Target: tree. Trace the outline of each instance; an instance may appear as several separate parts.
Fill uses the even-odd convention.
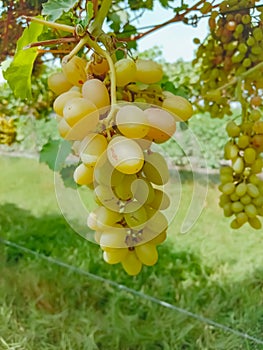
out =
[[[80,1],[68,0],[54,1],[50,0],[42,4],[42,17],[22,16],[27,26],[18,42],[14,59],[8,67],[4,66],[4,75],[16,96],[26,100],[31,98],[31,77],[36,60],[42,55],[42,62],[51,54],[52,59],[61,58],[62,71],[48,76],[49,87],[56,96],[53,107],[58,117],[58,126],[61,137],[72,143],[72,150],[80,161],[73,174],[75,183],[93,188],[99,205],[89,216],[87,225],[96,232],[95,239],[103,249],[105,261],[111,264],[121,262],[125,270],[132,275],[138,274],[143,264],[153,265],[158,257],[156,246],[164,240],[168,223],[162,212],[169,204],[169,197],[157,187],[167,183],[169,173],[165,160],[160,154],[151,150],[151,143],[164,143],[173,136],[178,122],[186,126],[193,113],[193,108],[208,111],[212,118],[228,115],[230,120],[225,127],[228,137],[224,153],[229,165],[221,169],[220,204],[226,217],[234,216],[230,226],[237,229],[247,222],[255,229],[262,228],[259,217],[263,215],[263,181],[257,176],[262,172],[263,130],[262,112],[263,30],[263,7],[255,0],[208,1],[200,0],[193,5],[186,1],[179,2],[159,0],[164,8],[174,8],[174,16],[168,21],[141,32],[130,22],[130,13],[141,15],[142,11],[153,9],[153,1],[124,1]],[[196,58],[193,63],[200,79],[185,90],[189,95],[180,96],[173,83],[164,76],[162,66],[152,60],[137,58],[134,52],[138,39],[166,25],[180,21],[188,25],[196,25],[203,16],[209,16],[210,33],[203,43],[196,37],[195,42],[199,45]],[[233,118],[231,102],[239,102],[241,112],[238,118]],[[105,19],[113,32],[107,33],[102,29]],[[4,14],[8,17],[10,9],[6,4]],[[63,151],[62,161],[68,155]],[[2,44],[8,41],[4,38]]]

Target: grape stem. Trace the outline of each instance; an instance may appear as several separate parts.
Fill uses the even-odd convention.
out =
[[[60,30],[71,33],[75,33],[75,27],[73,27],[68,25],[60,24],[55,22],[51,22],[44,20],[41,19],[36,17],[24,16],[24,15],[20,17],[25,20],[38,23],[46,26],[52,28],[59,30]]]

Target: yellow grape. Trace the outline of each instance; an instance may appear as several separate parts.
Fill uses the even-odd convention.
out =
[[[242,223],[238,222],[237,219],[234,219],[231,223],[230,225],[232,229],[239,229],[242,225]]]
[[[142,149],[143,150],[149,150],[152,144],[152,141],[151,140],[143,139],[134,139],[135,142],[139,144],[139,145]]]
[[[125,174],[134,174],[138,172],[142,169],[144,162],[144,157],[143,152],[139,145],[134,141],[123,136],[117,136],[112,138],[108,145],[107,152],[108,158],[113,167],[119,171]]]
[[[162,243],[166,240],[167,236],[166,231],[164,231],[162,232],[149,241],[150,244],[157,245]]]
[[[99,109],[103,109],[104,113],[105,111],[105,107],[109,107],[110,105],[110,99],[108,91],[106,87],[103,83],[103,82],[98,79],[90,79],[85,82],[82,87],[82,94],[84,98],[94,103],[97,108]]]
[[[81,97],[81,93],[77,91],[69,91],[64,93],[63,93],[56,98],[53,104],[53,108],[54,110],[58,115],[63,117],[63,110],[66,103],[71,99],[77,97]]]
[[[66,119],[62,118],[61,119],[58,124],[58,129],[59,133],[62,138],[67,139],[67,135],[71,132],[71,128],[65,120]]]
[[[75,170],[73,176],[75,182],[80,185],[88,185],[92,183],[93,181],[93,168],[89,167],[87,167],[83,164],[81,163]]]
[[[150,243],[144,243],[144,244],[136,246],[135,249],[136,254],[139,259],[143,264],[148,266],[152,266],[157,263],[158,259],[158,253],[155,245]]]
[[[167,183],[169,179],[169,170],[167,164],[165,160],[161,154],[156,152],[151,152],[153,153],[147,154],[145,156],[145,161],[144,165],[142,169],[147,179],[157,185],[163,185]]]
[[[95,119],[98,123],[99,119],[99,114],[98,110],[94,104],[92,102],[80,97],[76,97],[71,99],[65,104],[63,111],[63,115],[65,119],[70,126],[73,126],[77,124],[82,119],[86,118],[89,120]]]
[[[83,163],[90,166],[94,166],[99,158],[107,148],[108,143],[106,138],[102,135],[97,133],[91,133],[85,137],[82,141],[80,145],[80,157]]]
[[[263,165],[263,159],[259,158],[257,159],[256,159],[254,163],[251,166],[251,173],[253,174],[257,174],[261,173]]]
[[[136,200],[142,204],[152,203],[154,199],[155,195],[155,191],[152,185],[147,179],[142,178],[138,178],[132,185],[132,191]]]
[[[134,61],[130,59],[126,58],[123,58],[115,63],[116,78],[116,82],[117,86],[123,87],[131,82],[135,81],[136,73],[136,65]]]
[[[102,231],[100,238],[100,243],[101,247],[105,247],[112,248],[127,248],[126,239],[127,234],[126,230],[123,226],[119,224],[115,224],[114,226],[107,228],[107,230]]]
[[[49,89],[53,91],[56,95],[59,95],[69,90],[72,86],[72,85],[67,79],[63,73],[64,72],[58,72],[51,74],[48,78],[48,85]]]
[[[154,189],[154,197],[152,201],[150,202],[149,203],[150,206],[156,209],[163,210],[167,209],[169,207],[170,203],[170,199],[168,195],[163,191],[159,189]]]
[[[193,113],[193,108],[190,102],[186,99],[180,96],[178,96],[174,95],[174,96],[166,98],[165,98],[163,102],[162,107],[172,113],[175,119],[175,121],[186,121],[192,117]]]
[[[109,264],[115,264],[119,263],[124,260],[125,260],[129,252],[127,248],[111,248],[108,252],[107,250],[103,252],[103,260]]]
[[[147,84],[152,84],[157,82],[161,80],[163,76],[163,71],[161,65],[151,60],[139,59],[137,60],[136,61],[136,81],[138,81]]]
[[[132,184],[137,178],[135,174],[129,174],[131,175],[125,174],[126,175],[122,174],[124,175],[121,182],[117,184],[114,188],[114,191],[116,195],[119,199],[123,201],[127,201],[133,198]]]
[[[96,230],[100,230],[102,231],[108,229],[109,227],[113,226],[118,222],[122,220],[123,216],[119,212],[115,211],[113,211],[103,206],[99,206],[92,212],[91,212],[96,218]]]
[[[149,130],[149,126],[148,121],[146,116],[142,110],[136,106],[132,105],[127,105],[120,108],[116,115],[116,124],[120,132],[125,136],[129,138],[136,138],[141,139],[147,134]]]
[[[263,134],[263,121],[256,121],[253,126],[253,131],[258,134]]]
[[[129,275],[134,276],[140,273],[142,267],[142,263],[141,262],[138,258],[134,250],[130,251],[128,251],[128,253],[125,259],[121,262],[124,269]]]
[[[242,149],[245,149],[247,146],[248,148],[248,146],[250,142],[250,137],[247,135],[243,135],[245,134],[241,135],[240,135],[238,139],[238,147]]]
[[[108,61],[104,58],[101,57],[97,55],[94,55],[94,60],[90,65],[91,70],[94,75],[102,75],[106,74],[109,70],[109,68]]]
[[[125,208],[124,217],[126,222],[129,227],[135,229],[139,230],[144,227],[147,221],[147,214],[145,208],[140,203],[136,202],[131,202],[126,204]]]
[[[150,126],[149,130],[146,136],[146,138],[151,140],[154,142],[158,143],[162,143],[166,141],[170,138],[171,138],[174,133],[176,130],[176,124],[174,119],[172,115],[166,111],[163,110],[159,108],[149,108],[143,111],[146,116],[148,121],[148,125]]]
[[[125,176],[126,175],[122,173],[115,169],[104,155],[99,158],[99,159],[94,170],[94,180],[99,184],[114,187],[120,184],[123,180]]]
[[[146,227],[153,232],[159,234],[167,229],[168,225],[168,223],[167,219],[164,214],[159,211],[146,205],[145,207],[148,217],[147,225]]]
[[[227,195],[231,195],[235,190],[235,186],[233,182],[229,182],[231,183],[227,183],[222,186],[222,193]]]
[[[94,193],[97,198],[99,202],[107,208],[113,211],[119,211],[120,209],[119,204],[119,200],[114,193],[111,188],[103,185],[99,185],[95,187],[94,192]]]
[[[224,149],[224,155],[225,159],[229,160],[231,159],[235,159],[237,156],[239,152],[239,149],[236,144],[234,144],[230,141],[226,143]]]
[[[87,79],[87,75],[85,69],[86,65],[86,61],[81,58],[75,55],[72,59],[65,63],[64,63],[62,59],[62,68],[63,72],[67,79],[70,83],[76,86],[82,86]]]

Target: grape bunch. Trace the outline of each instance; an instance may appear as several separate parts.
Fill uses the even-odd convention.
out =
[[[203,97],[202,103],[199,107],[208,111],[212,117],[217,117],[221,118],[225,115],[231,115],[232,113],[230,102],[235,95],[234,87],[228,83],[236,77],[240,77],[249,70],[261,63],[263,59],[263,32],[262,21],[263,17],[262,6],[255,10],[253,8],[256,4],[257,0],[240,1],[236,0],[223,1],[220,5],[218,10],[212,10],[209,20],[210,34],[197,50],[197,57],[193,63],[201,66],[202,72],[195,88]],[[252,72],[244,77],[243,95],[249,100],[252,106],[256,107],[262,104],[261,98],[263,85],[261,76],[262,70]],[[200,43],[199,39],[195,39],[195,43]]]
[[[255,109],[250,114],[248,120],[238,125],[235,121],[231,121],[226,125],[226,130],[230,139],[225,146],[225,157],[231,164],[220,169],[220,177],[221,183],[219,187],[221,194],[219,203],[223,210],[226,217],[235,216],[230,225],[233,229],[237,229],[247,222],[255,229],[261,229],[262,225],[259,217],[263,217],[263,179],[259,177],[262,172],[263,164],[262,154],[263,150],[263,121],[259,119],[261,115],[260,111]]]
[[[185,99],[164,91],[158,105],[154,104],[147,100],[136,99],[131,101],[124,98],[126,86],[140,84],[155,84],[163,77],[161,66],[152,61],[134,61],[128,57],[114,63],[116,90],[112,91],[112,86],[109,82],[109,67],[104,59],[93,58],[89,61],[75,56],[70,60],[62,63],[62,71],[51,75],[48,80],[49,87],[57,95],[53,107],[57,115],[58,127],[61,137],[71,141],[74,154],[78,156],[80,161],[74,172],[74,181],[81,186],[87,186],[93,191],[97,207],[88,214],[87,224],[94,232],[94,238],[103,251],[103,259],[110,264],[121,263],[125,271],[130,275],[137,275],[141,270],[143,265],[152,266],[158,261],[158,252],[156,246],[165,240],[168,222],[163,212],[170,204],[170,199],[163,186],[169,181],[169,170],[164,157],[159,153],[151,149],[152,144],[164,143],[172,137],[176,130],[176,122],[189,119],[193,113],[192,105]],[[112,103],[112,94],[120,98],[116,103]]]
[[[0,144],[5,144],[10,145],[15,141],[16,135],[16,129],[15,122],[13,118],[1,117],[0,118]]]

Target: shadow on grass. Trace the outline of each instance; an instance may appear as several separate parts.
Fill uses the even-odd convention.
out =
[[[126,275],[120,266],[111,266],[104,263],[99,248],[77,235],[67,224],[62,216],[50,215],[35,217],[31,213],[12,204],[0,205],[0,229],[2,237],[45,255],[54,257],[94,274],[126,285],[131,288],[217,321],[239,330],[246,331],[259,338],[262,334],[263,310],[262,304],[263,270],[255,271],[238,283],[230,283],[216,276],[217,267],[207,267],[198,254],[187,250],[179,251],[165,243],[159,247],[160,259],[156,266],[149,268],[145,267],[140,275],[132,278]],[[6,246],[4,250],[4,269],[6,273],[1,274],[0,282],[11,278],[10,271],[18,278],[12,283],[13,293],[18,293],[13,283],[19,285],[19,293],[28,293],[32,299],[39,299],[39,295],[46,294],[47,299],[40,306],[41,312],[58,314],[73,308],[75,312],[85,309],[95,313],[102,323],[100,331],[96,330],[98,349],[145,349],[200,349],[204,348],[215,349],[260,349],[248,342],[242,347],[238,347],[244,343],[244,339],[233,340],[233,336],[173,311],[164,308],[147,300],[112,286],[106,282],[97,281],[91,278],[75,274],[55,265],[10,247]],[[117,343],[112,340],[112,328],[119,327],[116,331]],[[25,270],[30,271],[30,277],[24,277]],[[31,292],[36,290],[34,279],[37,280],[37,292]],[[72,320],[71,326],[76,324],[76,320]],[[144,328],[145,321],[149,325]],[[152,333],[153,327],[157,331]],[[21,301],[21,311],[23,306]]]

